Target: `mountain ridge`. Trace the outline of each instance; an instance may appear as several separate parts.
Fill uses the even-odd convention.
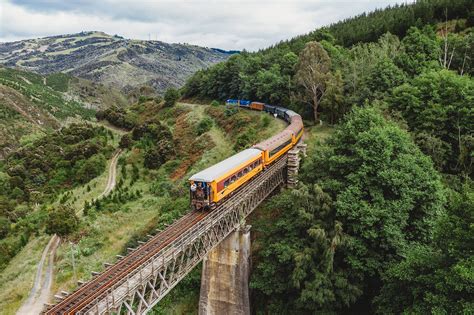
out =
[[[126,93],[142,86],[152,86],[158,94],[163,92],[168,88],[182,86],[187,78],[194,72],[224,60],[235,52],[212,48],[207,48],[188,44],[166,43],[161,41],[128,39],[117,35],[111,35],[98,31],[90,31],[72,34],[68,34],[4,43],[0,43],[0,64],[9,67],[15,67],[45,75],[58,72],[63,72],[71,75],[118,88]]]

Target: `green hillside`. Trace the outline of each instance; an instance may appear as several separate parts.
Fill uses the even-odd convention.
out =
[[[0,110],[1,114],[0,125],[0,158],[5,157],[8,152],[26,142],[37,133],[49,132],[64,124],[68,119],[75,118],[88,120],[94,117],[95,111],[99,108],[111,106],[124,106],[127,102],[126,98],[117,91],[82,79],[78,79],[64,74],[54,74],[43,76],[30,72],[0,67]]]

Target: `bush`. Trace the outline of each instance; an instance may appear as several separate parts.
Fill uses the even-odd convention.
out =
[[[218,107],[220,105],[219,101],[215,100],[214,99],[211,103],[211,106],[216,107]]]
[[[58,205],[60,206],[50,208],[48,212],[46,227],[46,233],[51,235],[56,234],[60,236],[65,236],[71,233],[77,229],[79,222],[79,220],[73,208],[69,206],[63,205]]]
[[[266,128],[267,127],[270,125],[272,119],[271,118],[269,115],[265,115],[261,116],[261,121],[262,127]]]
[[[165,106],[168,107],[173,107],[176,103],[180,97],[180,92],[176,89],[173,88],[169,88],[165,93],[164,99],[165,101]]]
[[[76,180],[81,183],[86,183],[98,176],[105,170],[106,164],[106,160],[103,154],[100,153],[93,156],[84,162],[77,172]]]
[[[234,145],[234,149],[235,151],[239,151],[244,149],[254,144],[253,142],[255,142],[257,138],[256,132],[252,129],[249,129],[249,130],[242,134],[238,136]]]
[[[172,142],[167,139],[163,139],[158,142],[157,146],[153,146],[146,151],[144,155],[144,164],[146,168],[152,169],[156,169],[160,167],[164,163],[174,154],[174,150]]]
[[[119,144],[120,148],[127,149],[131,147],[133,142],[131,135],[127,133],[122,136]]]
[[[235,115],[238,112],[238,108],[232,106],[227,106],[225,109],[224,114],[227,118],[228,117]]]
[[[203,134],[211,129],[213,125],[213,122],[211,118],[207,117],[204,117],[199,123],[196,130],[198,136]]]
[[[147,97],[142,95],[142,96],[139,97],[138,102],[140,104],[144,103],[147,99]]]
[[[10,228],[10,222],[6,217],[2,216],[0,216],[0,238],[4,238],[9,232]]]

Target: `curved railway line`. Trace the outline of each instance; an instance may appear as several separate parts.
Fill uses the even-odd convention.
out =
[[[194,210],[188,213],[135,249],[125,257],[119,256],[119,260],[69,294],[63,293],[60,303],[47,307],[43,314],[97,314],[108,313],[112,310],[117,310],[117,302],[121,307],[125,304],[129,313],[134,313],[126,302],[132,292],[132,305],[135,291],[130,291],[130,287],[136,287],[145,286],[140,296],[147,309],[151,308],[189,272],[203,257],[208,250],[215,246],[233,230],[240,220],[251,212],[259,203],[284,182],[283,171],[287,162],[286,152],[277,159],[263,171],[238,189],[224,202],[211,211],[204,211]],[[152,294],[147,303],[143,297],[150,277],[158,278],[158,274],[164,284],[155,288],[155,284],[151,285]],[[175,270],[178,259],[181,265]],[[168,270],[171,278],[165,279]],[[170,264],[173,260],[171,269],[166,263]]]

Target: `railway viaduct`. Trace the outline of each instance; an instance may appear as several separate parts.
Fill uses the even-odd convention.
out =
[[[299,163],[299,151],[304,149],[305,145],[299,143],[296,148],[290,151],[249,182],[224,203],[214,210],[209,212],[192,211],[155,235],[149,235],[149,240],[143,243],[137,248],[130,248],[127,257],[118,256],[118,260],[113,264],[106,264],[103,272],[94,274],[92,279],[85,283],[80,282],[79,287],[70,293],[64,291],[55,296],[59,302],[55,305],[46,305],[43,314],[143,314],[148,312],[168,293],[200,262],[204,259],[203,278],[201,289],[200,314],[248,314],[248,268],[238,263],[249,258],[249,243],[248,230],[244,228],[243,232],[239,232],[246,217],[275,190],[285,184],[291,186],[295,184]],[[216,275],[228,282],[226,286],[219,282]],[[229,265],[229,261],[234,263],[222,269],[222,265]],[[228,260],[233,252],[235,257]]]

